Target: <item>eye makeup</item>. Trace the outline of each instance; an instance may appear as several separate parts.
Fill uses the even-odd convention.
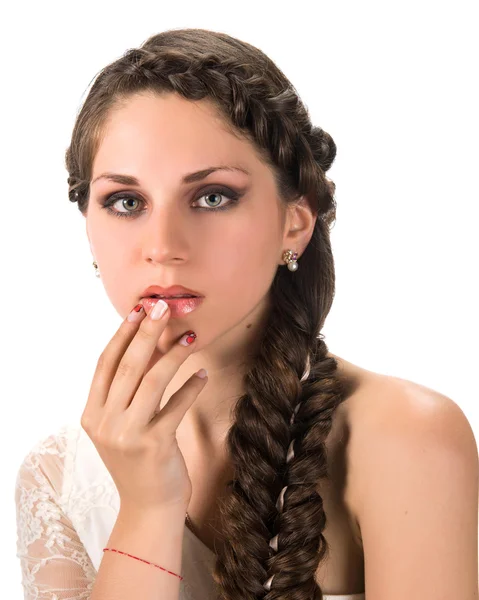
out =
[[[229,202],[227,204],[216,207],[193,207],[193,210],[214,212],[219,211],[228,210],[238,203],[243,193],[238,192],[226,187],[217,185],[201,191],[194,201],[195,202],[202,198],[213,194],[228,198]],[[145,201],[132,192],[118,192],[107,196],[100,200],[101,207],[114,216],[122,218],[133,218],[135,215],[142,214],[145,210],[138,210],[122,212],[111,207],[123,200],[131,200],[145,203]]]

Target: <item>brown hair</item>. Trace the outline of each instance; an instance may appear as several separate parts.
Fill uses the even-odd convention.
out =
[[[189,100],[212,100],[233,133],[250,141],[274,174],[280,200],[288,204],[305,195],[317,217],[312,238],[299,260],[299,269],[293,273],[285,267],[278,268],[271,289],[272,307],[266,325],[268,335],[263,337],[244,379],[245,394],[238,399],[226,443],[235,476],[219,510],[225,545],[218,554],[213,575],[222,600],[269,599],[322,599],[322,591],[315,581],[315,570],[330,548],[322,533],[327,522],[323,502],[317,490],[320,479],[328,478],[325,442],[330,431],[335,410],[344,399],[344,390],[337,372],[338,362],[330,356],[321,331],[334,299],[335,275],[329,230],[336,217],[335,184],[324,176],[336,156],[336,145],[328,133],[311,123],[308,111],[281,70],[258,48],[222,33],[201,29],[176,29],[155,34],[138,48],[130,49],[99,73],[76,119],[69,148],[66,153],[70,201],[76,202],[83,215],[87,209],[93,160],[101,140],[101,132],[109,114],[132,94],[143,91],[161,94],[174,92]],[[294,460],[287,460],[287,453],[294,449]]]

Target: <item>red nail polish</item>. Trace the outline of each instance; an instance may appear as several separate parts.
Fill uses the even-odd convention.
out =
[[[197,336],[195,332],[191,331],[189,331],[183,335],[179,342],[179,344],[186,346],[191,345],[195,340]]]
[[[132,309],[127,318],[128,321],[133,322],[137,322],[140,320],[144,313],[144,309],[143,304],[139,303]]]

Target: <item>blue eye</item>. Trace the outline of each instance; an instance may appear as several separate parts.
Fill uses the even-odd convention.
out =
[[[128,210],[125,212],[121,212],[111,207],[121,201],[130,201],[144,203],[144,200],[141,199],[130,193],[125,192],[108,196],[102,203],[102,208],[106,209],[108,213],[121,218],[131,218],[136,214],[145,212],[141,210]],[[196,198],[195,202],[202,198],[207,198],[213,196],[226,197],[231,201],[225,205],[210,207],[192,207],[195,209],[193,210],[215,212],[213,211],[227,210],[237,203],[241,195],[235,191],[223,188],[214,188],[204,192]]]

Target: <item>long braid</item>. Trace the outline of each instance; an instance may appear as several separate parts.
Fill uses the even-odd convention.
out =
[[[328,476],[324,442],[330,431],[333,413],[342,398],[342,387],[335,375],[337,365],[335,360],[326,356],[327,348],[322,339],[317,339],[315,344],[303,343],[305,354],[304,368],[299,372],[294,362],[289,374],[278,377],[285,392],[280,399],[277,394],[278,382],[271,384],[271,403],[268,394],[270,384],[261,379],[265,370],[262,360],[268,361],[269,372],[275,372],[271,365],[282,361],[285,370],[287,361],[277,353],[278,343],[272,323],[279,318],[273,311],[267,327],[269,341],[255,358],[254,367],[246,379],[248,393],[240,398],[235,408],[234,420],[227,439],[228,449],[235,468],[235,478],[231,494],[221,502],[220,511],[224,539],[241,540],[242,544],[225,544],[217,562],[214,577],[222,592],[221,598],[258,599],[268,592],[267,598],[322,598],[322,593],[314,578],[319,563],[329,552],[328,544],[322,533],[326,524],[323,502],[317,491],[319,481]],[[283,410],[282,399],[293,399],[288,411]],[[298,343],[294,347],[295,357],[299,356]],[[284,320],[279,330],[284,333]]]
[[[282,513],[284,509],[284,495],[288,486],[284,486],[281,491],[275,506],[279,514]],[[286,456],[286,465],[295,457],[294,448],[294,444],[297,438],[293,438],[288,448]],[[276,552],[278,552],[278,544],[279,532],[269,540],[269,546]],[[306,368],[300,380],[302,382],[308,379],[310,372],[310,358],[308,354]],[[291,414],[290,425],[293,425],[299,409],[303,401],[299,401]],[[268,591],[271,589],[272,582],[275,576],[274,573],[262,586]]]
[[[222,600],[254,600],[258,598],[298,600],[322,599],[322,593],[315,580],[316,569],[329,550],[323,532],[327,519],[317,485],[328,476],[325,443],[330,431],[334,412],[345,396],[334,359],[329,356],[321,331],[334,299],[335,277],[329,230],[335,218],[334,183],[324,176],[334,160],[337,148],[328,133],[312,125],[308,112],[291,84],[276,65],[259,49],[225,34],[201,29],[168,30],[151,37],[139,48],[128,50],[121,58],[104,68],[93,84],[76,121],[65,159],[69,177],[69,199],[85,214],[94,159],[109,112],[135,92],[174,92],[190,100],[211,99],[234,135],[246,137],[273,172],[280,198],[287,204],[305,195],[318,216],[311,240],[299,260],[298,272],[291,272],[284,266],[278,268],[271,287],[271,309],[258,347],[243,380],[245,392],[234,406],[234,418],[225,443],[235,472],[227,494],[220,504],[220,520],[225,539],[217,558],[213,575]]]

